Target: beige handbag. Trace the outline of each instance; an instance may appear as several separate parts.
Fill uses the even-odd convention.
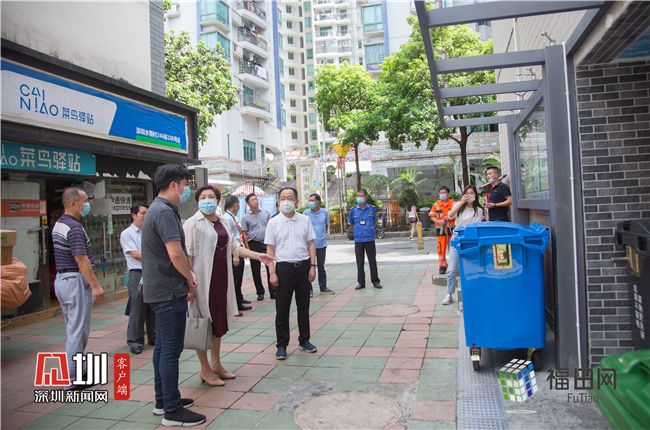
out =
[[[184,347],[190,349],[205,351],[209,350],[212,346],[212,335],[211,318],[194,317],[190,317],[188,313],[185,330]],[[196,306],[192,301],[190,304]]]

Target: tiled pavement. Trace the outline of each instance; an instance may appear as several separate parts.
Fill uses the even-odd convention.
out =
[[[311,396],[343,391],[379,392],[398,401],[402,411],[402,419],[395,428],[456,428],[456,379],[458,332],[456,306],[438,306],[444,293],[444,287],[434,287],[431,282],[432,264],[380,263],[380,273],[385,289],[354,290],[356,272],[353,264],[337,263],[328,267],[329,286],[338,293],[332,296],[315,295],[311,305],[312,342],[320,348],[315,355],[293,350],[298,342],[294,311],[292,315],[292,338],[289,358],[282,362],[275,360],[274,304],[270,301],[254,302],[254,310],[237,319],[224,339],[222,358],[226,367],[237,375],[237,379],[227,382],[226,387],[209,387],[201,383],[198,377],[199,364],[194,351],[183,351],[180,367],[180,384],[182,396],[195,398],[196,405],[193,409],[206,415],[209,421],[202,427],[227,429],[238,428],[287,429],[296,428],[292,411]],[[160,417],[152,416],[153,376],[150,346],[140,355],[132,357],[131,396],[129,401],[111,401],[107,404],[33,404],[35,351],[64,351],[63,318],[59,317],[2,332],[2,428],[154,429],[160,425]],[[96,306],[92,316],[92,328],[88,351],[114,353],[127,351],[125,343],[126,320],[123,301]],[[376,317],[365,314],[366,307],[391,303],[417,305],[419,312],[403,317]],[[109,370],[109,385],[102,387],[112,393],[112,370]],[[252,295],[248,269],[245,291]]]

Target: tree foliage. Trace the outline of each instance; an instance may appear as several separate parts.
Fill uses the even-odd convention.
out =
[[[357,189],[361,188],[361,175],[359,167],[359,145],[363,143],[370,145],[378,139],[380,122],[377,117],[377,112],[376,108],[378,95],[377,84],[361,66],[344,63],[339,67],[328,65],[320,67],[317,71],[315,79],[316,89],[315,100],[319,114],[327,130],[339,131],[338,142],[344,145],[350,144],[355,150],[355,160],[357,180]]]
[[[178,35],[172,34],[165,34],[165,54],[166,96],[172,99],[191,106],[199,110],[197,121],[198,140],[201,145],[207,140],[208,129],[214,125],[215,116],[231,108],[237,101],[237,87],[231,84],[230,64],[226,59],[221,48],[218,44],[215,48],[209,48],[202,42],[193,47],[188,33],[184,32]]]
[[[404,142],[414,142],[418,147],[424,143],[432,151],[441,139],[452,139],[460,145],[461,153],[463,182],[469,184],[469,173],[466,150],[467,140],[472,131],[466,127],[450,128],[442,128],[435,101],[435,95],[431,87],[431,79],[421,33],[416,17],[412,16],[408,18],[412,28],[412,33],[409,41],[403,44],[399,50],[384,60],[379,80],[380,101],[377,105],[383,121],[382,128],[385,132],[391,148],[401,150]],[[492,41],[481,41],[480,35],[465,25],[434,28],[431,32],[435,59],[482,55],[492,53]],[[439,75],[440,87],[457,87],[493,83],[495,78],[493,70]],[[494,96],[448,99],[449,105],[461,105],[473,103],[487,103],[493,101]],[[463,117],[472,117],[478,115],[467,115]]]
[[[362,178],[362,186],[371,194],[376,196],[380,196],[384,195],[387,187],[391,183],[390,179],[386,176],[377,174],[373,174]]]

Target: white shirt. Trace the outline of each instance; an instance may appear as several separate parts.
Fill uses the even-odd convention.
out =
[[[282,213],[270,219],[267,225],[264,242],[267,245],[275,245],[275,258],[277,262],[297,262],[306,260],[310,258],[308,250],[308,242],[316,239],[313,227],[308,217],[302,214],[296,212],[291,219]]]
[[[462,212],[463,213],[458,212],[454,217],[448,217],[451,219],[456,219],[455,226],[458,227],[477,222],[480,222],[483,216],[484,216],[484,212],[482,208],[478,207],[475,209],[471,207],[466,206]],[[460,206],[463,202],[456,202],[452,208],[453,209]]]
[[[128,269],[130,270],[135,269],[142,270],[142,262],[131,255],[131,251],[141,252],[141,230],[132,223],[132,224],[121,233],[120,238],[120,244],[126,260]]]
[[[226,211],[224,215],[219,217],[220,218],[228,230],[229,236],[234,238],[242,247],[243,243],[241,238],[240,229],[236,220],[236,215],[232,214],[230,211]]]

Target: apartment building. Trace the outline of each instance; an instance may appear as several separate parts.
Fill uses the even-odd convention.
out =
[[[200,149],[200,158],[208,171],[210,179],[227,183],[254,182],[261,183],[271,178],[283,178],[287,174],[284,162],[284,147],[281,130],[282,122],[279,112],[276,95],[279,90],[279,78],[276,65],[278,60],[277,52],[274,48],[277,29],[274,19],[276,13],[269,2],[205,0],[172,2],[171,9],[166,13],[165,32],[188,32],[194,43],[203,42],[212,47],[219,45],[231,65],[232,82],[240,89],[239,104],[217,117],[215,126],[210,130],[208,139]]]

